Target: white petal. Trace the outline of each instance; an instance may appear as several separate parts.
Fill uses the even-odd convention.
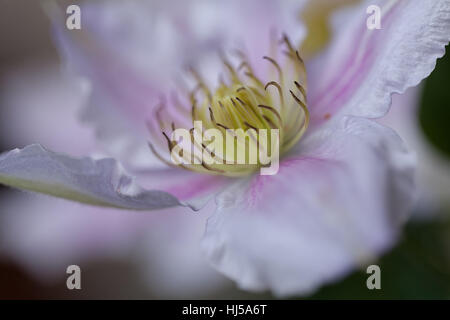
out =
[[[392,109],[386,116],[379,120],[382,124],[393,128],[402,138],[410,148],[416,151],[418,160],[417,174],[418,184],[418,196],[415,213],[424,218],[429,216],[432,212],[435,213],[442,211],[441,207],[450,206],[450,164],[447,158],[438,150],[433,146],[425,135],[420,125],[419,110],[422,90],[422,86],[418,86],[410,89],[402,95],[394,95],[393,100]]]
[[[340,278],[355,268],[371,261],[393,245],[411,204],[414,187],[413,178],[413,157],[405,149],[401,141],[394,132],[369,120],[354,118],[344,118],[337,129],[318,132],[303,143],[302,154],[289,157],[281,162],[278,174],[271,176],[256,176],[248,181],[243,181],[217,197],[218,209],[208,222],[203,244],[207,255],[217,269],[236,281],[241,288],[258,291],[270,289],[277,295],[305,294],[314,290],[323,284]]]
[[[334,39],[324,56],[318,58],[309,69],[311,77],[310,90],[310,100],[312,123],[320,123],[334,115],[343,114],[375,118],[384,115],[389,109],[392,93],[402,93],[408,88],[416,85],[431,73],[436,63],[436,59],[443,56],[445,52],[445,46],[450,40],[450,0],[419,1],[395,0],[397,1],[378,0],[364,2],[356,8],[337,16],[339,22],[333,35]],[[369,30],[367,26],[369,15],[365,12],[369,5],[378,5],[381,9],[381,29]]]
[[[158,190],[145,190],[138,186],[131,177],[127,175],[117,161],[110,159],[95,160],[88,158],[78,159],[48,151],[38,145],[30,145],[21,150],[16,149],[0,156],[0,183],[13,187],[37,192],[94,205],[114,207],[123,209],[150,210],[182,205],[180,201],[169,193]]]

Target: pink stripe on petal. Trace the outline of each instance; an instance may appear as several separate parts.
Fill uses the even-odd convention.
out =
[[[196,197],[213,193],[226,185],[226,181],[228,181],[228,179],[218,176],[198,174],[193,178],[189,178],[179,183],[166,188],[165,191],[177,196],[182,200],[187,200]]]
[[[316,93],[313,92],[313,96],[311,99],[311,124],[316,126],[329,119],[329,117],[339,112],[357,91],[369,74],[376,61],[377,56],[380,52],[383,44],[380,40],[384,34],[375,30],[368,30],[365,19],[359,24],[359,29],[351,43],[355,46],[342,65],[324,88]],[[388,12],[383,15],[383,28],[386,29],[392,24],[394,13],[398,7],[399,7],[397,2]]]

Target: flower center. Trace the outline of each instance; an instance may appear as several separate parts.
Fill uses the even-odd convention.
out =
[[[269,64],[271,76],[267,82],[256,76],[245,54],[239,52],[240,64],[236,69],[226,58],[221,58],[228,75],[228,80],[221,79],[220,84],[213,93],[197,71],[190,70],[196,82],[195,88],[186,95],[190,105],[190,113],[175,96],[170,108],[164,102],[156,110],[154,118],[159,129],[163,134],[165,147],[171,156],[171,160],[164,158],[153,143],[150,146],[155,155],[168,164],[175,165],[194,171],[232,176],[246,175],[261,167],[267,166],[278,157],[294,146],[306,131],[309,121],[306,93],[306,72],[303,60],[285,35],[281,41],[285,48],[282,66],[275,58],[263,56]],[[157,141],[161,146],[161,140],[158,136],[158,130],[153,130],[152,142]],[[189,131],[188,137],[178,134],[180,127]],[[154,128],[150,122],[149,129]]]

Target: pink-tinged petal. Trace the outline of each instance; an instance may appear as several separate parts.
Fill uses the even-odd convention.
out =
[[[164,191],[174,196],[182,202],[188,202],[192,209],[199,210],[213,197],[232,183],[236,179],[225,177],[226,176],[204,174],[195,172],[180,168],[171,168],[164,170],[152,170],[136,173],[136,180],[138,184],[147,189],[156,189]]]
[[[208,68],[209,64],[216,66],[220,50],[228,51],[239,48],[256,54],[258,61],[268,66],[262,56],[268,53],[271,30],[289,31],[293,39],[298,40],[303,34],[303,28],[297,28],[299,18],[291,13],[299,10],[303,1],[290,1],[282,5],[270,0],[253,0],[244,2],[233,0],[224,2],[194,1],[137,1],[87,2],[82,5],[83,25],[80,31],[57,27],[55,31],[57,42],[73,72],[89,79],[92,86],[92,93],[83,119],[96,128],[98,136],[106,142],[107,151],[129,168],[153,168],[161,163],[149,153],[145,139],[149,137],[146,125],[150,124],[159,134],[161,130],[155,116],[155,110],[162,99],[161,95],[178,88],[187,66],[192,64],[201,71],[204,77],[217,83],[217,68]],[[66,25],[57,18],[62,14],[57,9],[55,15],[56,26]],[[171,119],[179,125],[176,112],[171,112]],[[165,143],[160,133],[159,138]]]
[[[211,202],[196,215],[185,214],[180,207],[176,211],[172,210],[164,215],[166,219],[157,222],[151,232],[145,231],[143,247],[143,253],[137,265],[144,275],[149,286],[156,289],[158,296],[165,298],[196,298],[215,297],[220,289],[224,290],[225,284],[229,286],[231,282],[211,267],[203,253],[200,244],[207,218],[214,210],[215,204]],[[148,270],[150,266],[152,273]]]
[[[425,135],[420,125],[419,116],[419,110],[423,86],[419,86],[408,89],[403,95],[393,95],[392,110],[384,117],[379,120],[379,122],[394,129],[402,138],[408,146],[417,153],[418,162],[417,166],[418,194],[417,207],[415,211],[421,217],[427,216],[429,218],[430,211],[441,212],[440,208],[450,206],[450,163],[429,141]]]
[[[98,138],[103,141],[106,151],[117,157],[128,167],[138,168],[145,167],[162,167],[161,163],[156,159],[148,149],[147,138],[146,118],[151,118],[151,112],[157,103],[160,92],[148,79],[138,72],[124,60],[119,59],[112,51],[108,51],[97,42],[88,33],[72,32],[65,30],[57,30],[56,33],[59,45],[63,48],[65,56],[71,67],[76,73],[89,81],[90,95],[87,101],[87,105],[82,115],[84,122],[93,124]]]
[[[209,219],[203,243],[206,254],[217,269],[236,281],[241,288],[254,291],[271,290],[278,296],[309,293],[325,283],[341,278],[355,268],[370,262],[394,244],[412,201],[414,157],[408,153],[400,139],[392,130],[366,119],[345,117],[332,129],[325,129],[308,138],[302,145],[300,154],[290,156],[281,162],[278,174],[271,176],[256,176],[247,181],[243,181],[218,196],[217,200],[218,208],[215,214]]]
[[[2,214],[0,218],[0,232],[1,236],[0,253],[3,257],[10,259],[19,264],[40,282],[64,283],[65,271],[68,265],[77,264],[83,269],[94,263],[112,260],[127,261],[133,269],[134,275],[138,274],[140,279],[140,288],[145,288],[156,298],[190,298],[205,297],[224,287],[224,278],[211,268],[201,254],[199,243],[208,210],[193,215],[189,214],[190,208],[171,208],[149,215],[131,211],[86,206],[72,202],[17,192],[6,198],[1,198]],[[116,298],[127,295],[119,292],[112,292]],[[129,278],[129,273],[124,273],[124,279]]]
[[[424,78],[428,76],[435,67],[436,59],[443,56],[445,52],[445,46],[450,40],[450,0],[422,1],[397,0],[393,1],[379,0],[375,1],[364,1],[361,5],[336,15],[334,39],[325,53],[310,64],[310,104],[312,125],[318,125],[336,114],[360,116],[374,118],[382,116],[388,111],[393,93],[402,93],[408,88],[416,85]],[[366,11],[369,5],[378,5],[381,9],[381,29],[369,30],[367,26],[368,15]]]
[[[46,194],[93,205],[138,210],[151,210],[183,205],[177,198],[166,192],[159,190],[146,190],[139,186],[132,177],[127,174],[115,159],[106,159],[94,160],[90,158],[83,158],[79,159],[45,150],[39,145],[30,145],[21,150],[15,149],[0,156],[0,183],[8,186]]]
[[[0,98],[2,105],[0,112],[1,123],[0,134],[3,143],[11,146],[23,146],[35,143],[40,143],[57,152],[67,152],[76,156],[91,153],[95,150],[95,139],[91,130],[78,121],[77,116],[85,101],[86,95],[82,84],[67,75],[62,73],[58,64],[47,61],[30,61],[17,68],[3,73],[0,88]]]
[[[142,1],[131,1],[126,3],[114,2],[84,3],[82,8],[83,16],[83,26],[81,31],[62,29],[61,12],[57,9],[52,11],[55,22],[55,40],[72,72],[88,80],[90,87],[90,95],[81,119],[95,128],[97,136],[108,153],[119,160],[128,168],[136,169],[161,168],[165,167],[149,150],[147,142],[149,138],[147,124],[155,118],[155,109],[168,89],[173,83],[175,69],[180,70],[186,62],[179,52],[186,52],[179,42],[181,26],[175,27],[175,12],[166,12],[155,3]],[[160,133],[160,127],[155,129]],[[144,56],[148,63],[144,63]]]

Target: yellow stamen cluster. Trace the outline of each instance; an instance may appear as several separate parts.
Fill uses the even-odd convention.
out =
[[[264,83],[255,73],[245,55],[239,51],[240,63],[236,69],[226,58],[221,58],[229,76],[227,82],[223,78],[217,89],[213,92],[195,69],[191,72],[197,84],[187,97],[191,107],[189,113],[175,96],[170,110],[163,104],[155,111],[155,119],[159,128],[159,138],[162,131],[168,151],[171,152],[178,142],[171,139],[171,133],[181,127],[190,130],[192,142],[195,150],[191,152],[180,152],[180,157],[191,159],[205,153],[218,161],[211,164],[199,159],[198,163],[177,164],[184,168],[200,172],[236,176],[248,174],[265,164],[260,161],[261,149],[270,155],[275,142],[271,136],[272,129],[279,131],[279,139],[276,146],[279,150],[278,154],[285,152],[295,145],[306,131],[309,121],[306,93],[306,72],[303,60],[285,35],[281,42],[285,48],[283,65],[279,64],[276,58],[263,56],[270,66],[274,79]],[[240,142],[237,135],[242,134],[247,138],[243,144],[235,143],[231,147],[221,140],[207,145],[195,138],[195,125],[199,120],[205,129],[219,129],[225,138],[230,136]],[[254,155],[257,159],[256,163],[236,163],[236,153],[241,148],[245,149],[247,161]],[[170,165],[175,164],[161,155],[152,143],[150,147],[157,157]],[[153,130],[154,140],[158,141],[158,130]],[[260,132],[265,130],[268,134],[262,139]],[[256,154],[252,154],[252,150],[258,150]]]

